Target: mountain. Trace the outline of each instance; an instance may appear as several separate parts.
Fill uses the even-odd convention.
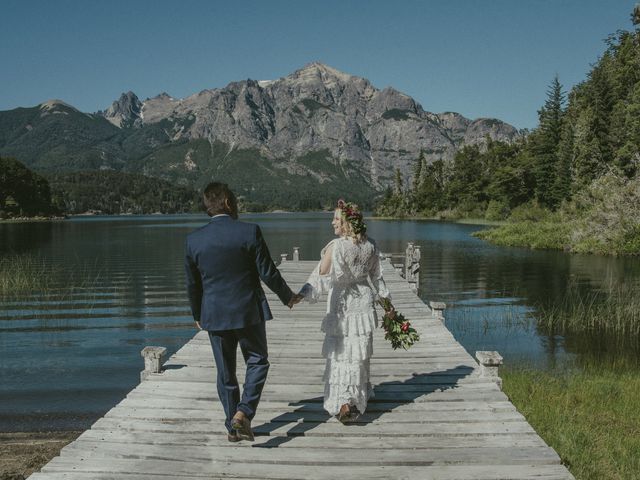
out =
[[[175,99],[165,93],[142,101],[132,92],[125,93],[104,112],[85,114],[59,101],[49,101],[36,107],[0,112],[0,154],[13,156],[41,172],[107,169],[145,174],[184,184],[202,185],[212,178],[224,178],[253,202],[271,201],[275,194],[286,206],[288,191],[314,199],[330,195],[358,196],[362,202],[391,182],[397,167],[408,180],[416,158],[423,152],[428,162],[438,159],[449,160],[462,146],[486,142],[486,137],[511,142],[521,135],[514,127],[495,119],[470,120],[456,113],[435,114],[424,110],[414,99],[392,88],[377,89],[366,79],[344,73],[320,63],[312,63],[283,78],[269,81],[245,80],[231,83],[223,88],[205,90],[183,99]]]

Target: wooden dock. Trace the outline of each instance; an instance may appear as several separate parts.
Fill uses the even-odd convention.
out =
[[[327,303],[299,304],[290,311],[267,291],[275,318],[267,324],[271,369],[254,424],[256,442],[228,443],[222,408],[217,399],[212,352],[205,332],[200,332],[165,363],[165,372],[151,375],[118,404],[30,479],[36,480],[93,479],[280,479],[573,479],[555,452],[540,438],[492,379],[480,377],[478,365],[424,303],[412,292],[407,282],[389,266],[384,272],[395,305],[421,333],[421,341],[408,351],[393,351],[383,337],[382,331],[376,331],[370,377],[376,392],[365,413],[354,424],[343,425],[322,410],[324,360],[321,356],[322,334],[319,329]],[[279,268],[294,290],[302,285],[316,262],[284,262]],[[239,359],[239,380],[244,376]]]

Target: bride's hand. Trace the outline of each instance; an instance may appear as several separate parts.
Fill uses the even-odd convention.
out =
[[[298,293],[299,294],[296,294],[292,297],[287,306],[291,309],[292,307],[301,301],[304,297],[302,294]]]

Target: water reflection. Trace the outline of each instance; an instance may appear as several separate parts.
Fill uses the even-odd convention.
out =
[[[62,222],[26,222],[24,223],[0,223],[0,255],[12,252],[15,253],[24,253],[34,251],[51,241],[54,229],[62,228]]]

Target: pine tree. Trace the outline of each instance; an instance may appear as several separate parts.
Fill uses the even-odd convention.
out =
[[[588,93],[588,100],[591,105],[593,113],[593,120],[591,133],[597,141],[598,147],[600,153],[601,161],[606,165],[611,164],[613,155],[612,148],[612,141],[610,128],[614,103],[612,93],[612,87],[609,75],[609,71],[612,66],[611,56],[608,51],[603,57],[600,62],[590,73],[590,79]]]
[[[574,131],[570,121],[565,121],[563,127],[561,141],[558,150],[558,160],[555,181],[553,185],[552,195],[554,200],[554,204],[559,205],[563,200],[568,200],[571,196],[572,173],[571,171],[573,162],[574,150]]]
[[[555,179],[558,169],[558,149],[561,139],[565,96],[557,74],[548,89],[545,104],[539,112],[539,125],[532,137],[532,146],[536,161],[535,175],[536,179],[536,198],[540,204],[554,209],[558,203],[554,195],[554,187]]]
[[[395,173],[395,180],[394,187],[395,185],[394,193],[397,195],[401,196],[403,193],[403,182],[401,173],[399,169],[400,168],[396,168]]]
[[[625,104],[620,117],[621,122],[623,125],[621,129],[622,133],[621,146],[616,152],[614,162],[617,167],[629,178],[633,177],[638,171],[640,167],[640,81]]]
[[[421,151],[419,157],[416,161],[414,166],[412,186],[412,191],[415,196],[419,189],[422,178],[423,165],[425,161],[424,151]]]
[[[425,166],[423,170],[423,180],[420,189],[422,202],[419,206],[420,210],[430,214],[433,214],[439,211],[447,208],[447,204],[445,196],[446,181],[445,178],[445,166],[443,160],[439,159]]]

